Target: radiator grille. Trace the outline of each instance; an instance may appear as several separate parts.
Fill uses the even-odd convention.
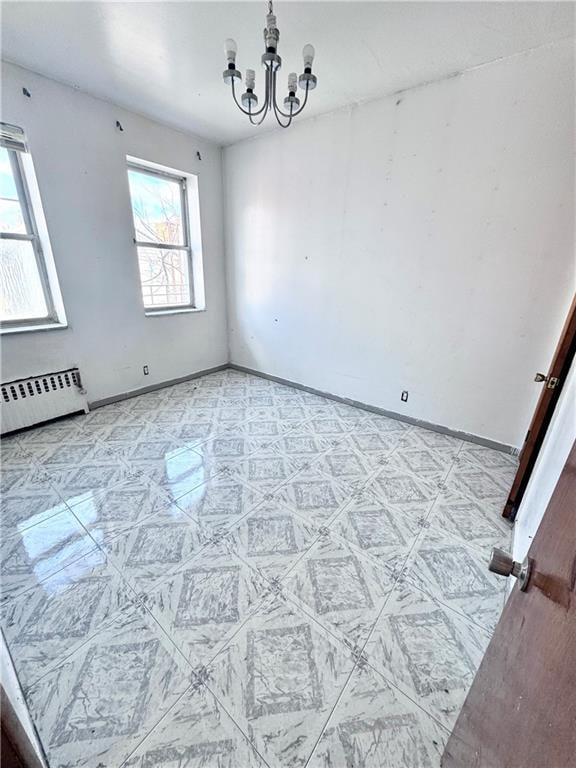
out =
[[[28,398],[41,396],[55,391],[75,387],[81,390],[82,388],[80,373],[77,368],[73,368],[67,370],[19,380],[12,381],[1,385],[2,401],[8,403]]]
[[[2,395],[0,401],[0,431],[2,435],[21,429],[32,426],[79,411],[89,412],[86,395],[78,368],[71,368],[66,370],[39,375],[7,382],[0,385]]]

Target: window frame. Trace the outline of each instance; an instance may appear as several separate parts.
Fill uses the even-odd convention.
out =
[[[187,177],[181,174],[170,172],[129,160],[127,164],[127,171],[131,170],[148,175],[167,179],[178,183],[180,191],[180,200],[182,215],[182,223],[183,245],[175,245],[171,244],[137,240],[132,196],[129,184],[129,189],[133,229],[133,242],[136,248],[141,296],[145,315],[171,314],[181,312],[187,312],[198,309],[195,302],[194,279],[194,269],[193,256],[191,244],[188,200]],[[188,278],[190,301],[185,304],[167,304],[152,306],[146,306],[142,292],[143,285],[139,261],[138,248],[153,248],[166,251],[175,250],[185,251],[187,255],[188,271]]]
[[[21,329],[25,330],[37,327],[53,325],[57,327],[62,325],[55,302],[42,244],[36,221],[33,204],[20,151],[9,147],[4,146],[8,155],[20,206],[26,230],[25,234],[21,233],[1,232],[0,239],[31,242],[47,309],[47,314],[39,317],[16,318],[11,320],[0,320],[0,330],[6,330]]]

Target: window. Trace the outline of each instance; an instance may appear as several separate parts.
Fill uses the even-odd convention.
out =
[[[3,330],[26,328],[62,323],[64,319],[60,296],[36,183],[24,133],[21,128],[1,123],[0,128],[0,322]],[[40,234],[38,224],[42,226],[44,237]]]
[[[128,167],[128,174],[134,225],[134,239],[137,249],[143,302],[146,313],[175,311],[198,308],[198,304],[195,300],[194,257],[191,241],[191,232],[199,228],[198,206],[190,207],[188,196],[189,177],[146,166],[130,163]],[[195,213],[194,227],[190,227],[190,212]]]

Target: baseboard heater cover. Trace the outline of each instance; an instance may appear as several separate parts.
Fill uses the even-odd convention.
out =
[[[79,368],[71,368],[66,370],[19,379],[1,384],[1,435],[35,425],[62,416],[80,411],[88,412],[86,393],[83,387]]]

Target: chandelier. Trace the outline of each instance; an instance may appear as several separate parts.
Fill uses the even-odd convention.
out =
[[[288,93],[283,102],[284,111],[277,105],[277,75],[283,61],[277,52],[280,33],[276,25],[276,17],[273,12],[272,0],[269,0],[264,33],[265,51],[261,58],[262,65],[265,71],[264,102],[258,110],[258,96],[254,93],[255,83],[255,70],[246,69],[246,90],[241,96],[241,103],[239,103],[236,91],[236,81],[241,81],[242,75],[236,67],[237,45],[233,39],[227,39],[225,45],[227,68],[223,73],[224,82],[231,84],[232,96],[239,109],[247,116],[253,125],[260,125],[268,113],[273,111],[277,121],[282,127],[287,128],[295,117],[302,112],[306,105],[309,92],[316,87],[317,79],[311,70],[315,52],[313,46],[308,44],[303,47],[304,71],[300,76],[293,72],[288,75]],[[303,103],[296,95],[298,84],[304,92]]]

